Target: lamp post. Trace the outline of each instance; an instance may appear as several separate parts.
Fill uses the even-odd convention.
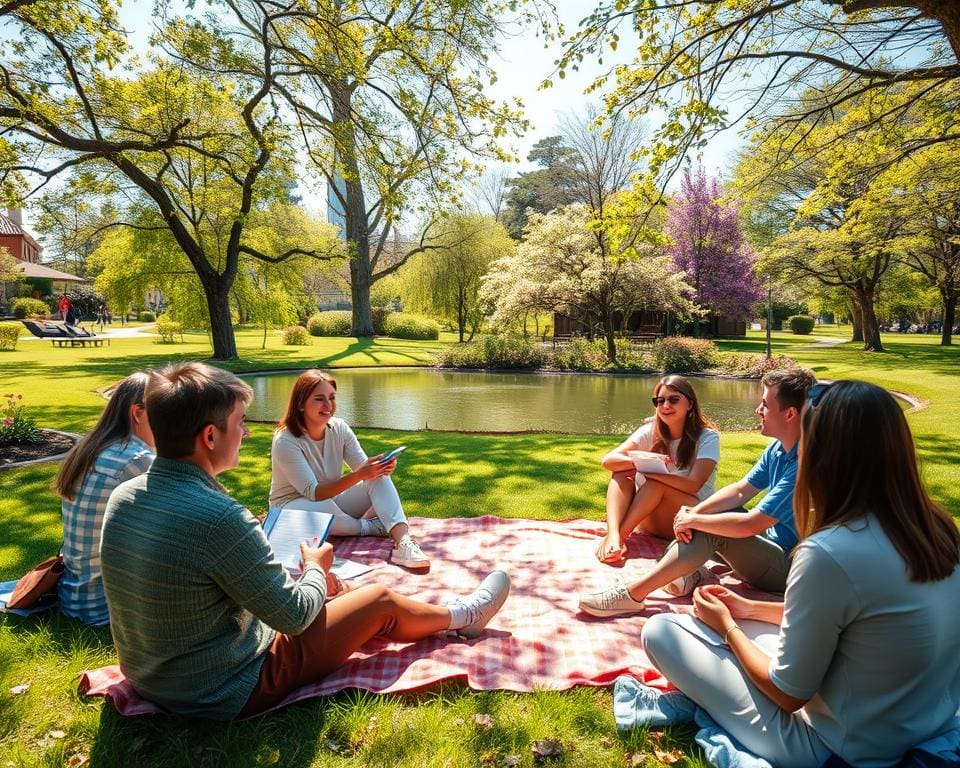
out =
[[[772,299],[772,278],[768,273],[768,290],[767,313],[766,342],[766,358],[770,360],[772,356],[771,329],[773,320]]]

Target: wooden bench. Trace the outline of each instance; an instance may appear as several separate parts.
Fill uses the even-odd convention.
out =
[[[67,346],[74,347],[79,346],[84,347],[89,344],[95,347],[100,347],[106,342],[108,346],[110,342],[109,338],[94,336],[89,337],[64,337],[50,338],[52,346],[62,347]]]

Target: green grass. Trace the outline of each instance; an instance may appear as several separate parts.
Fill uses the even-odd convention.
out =
[[[109,631],[88,629],[57,614],[26,619],[0,617],[0,755],[15,766],[62,766],[74,753],[89,756],[94,766],[354,766],[457,766],[502,765],[514,754],[523,766],[533,766],[532,743],[538,739],[560,739],[564,752],[554,764],[564,766],[629,765],[624,756],[680,746],[689,765],[705,765],[688,729],[674,729],[664,736],[614,732],[610,691],[584,688],[562,693],[478,693],[452,682],[416,695],[380,697],[354,692],[304,703],[270,716],[242,724],[193,723],[169,717],[120,718],[108,706],[76,696],[76,676],[80,671],[115,661]],[[482,435],[414,432],[401,437],[410,447],[396,481],[409,515],[431,517],[497,515],[551,519],[601,515],[604,478],[597,460],[616,438],[590,435]],[[860,352],[851,344],[828,347],[817,342],[846,332],[821,328],[812,338],[775,333],[775,350],[811,367],[823,378],[858,376],[929,401],[929,408],[909,415],[931,490],[957,516],[960,512],[960,350],[939,348],[934,337],[889,335],[884,340],[890,351],[881,355]],[[185,345],[157,345],[146,339],[115,340],[110,347],[58,349],[41,342],[21,342],[16,352],[0,353],[0,393],[18,391],[41,424],[80,432],[91,427],[103,405],[98,391],[135,369],[178,359],[205,359],[211,352],[205,337],[188,335]],[[48,488],[56,467],[43,466],[0,472],[0,579],[13,578],[56,549],[60,539],[59,501]],[[438,342],[315,338],[308,348],[285,347],[271,334],[266,351],[260,349],[260,332],[242,329],[237,336],[241,359],[228,366],[235,370],[329,366],[425,364],[436,347],[453,341],[447,334]],[[269,480],[270,426],[254,424],[238,470],[222,477],[231,492],[254,511],[264,511]],[[743,475],[766,441],[754,433],[724,433],[719,482],[724,483]],[[371,452],[396,445],[399,437],[388,429],[368,429],[360,435]],[[728,350],[763,351],[763,336],[752,333],[747,339],[720,342]],[[489,731],[478,728],[473,717],[490,713],[495,724]],[[13,696],[9,689],[29,682],[27,693]]]

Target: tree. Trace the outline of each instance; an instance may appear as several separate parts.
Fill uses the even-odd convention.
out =
[[[462,182],[471,167],[472,158],[508,160],[497,144],[499,138],[525,126],[516,107],[497,103],[484,94],[494,76],[487,61],[505,27],[526,17],[511,0],[443,3],[418,0],[335,0],[329,3],[296,2],[296,10],[278,29],[278,45],[281,51],[277,89],[294,111],[300,132],[308,141],[308,156],[325,178],[344,219],[344,232],[350,253],[350,277],[354,334],[367,337],[373,333],[370,299],[371,285],[400,267],[409,257],[431,248],[429,221],[416,246],[388,260],[385,247],[403,214],[415,209],[436,210],[458,202]]]
[[[524,239],[515,254],[497,259],[484,279],[482,295],[494,308],[494,322],[507,324],[527,312],[544,311],[578,315],[598,328],[608,343],[608,358],[615,363],[614,316],[618,313],[627,318],[636,309],[670,310],[682,315],[691,315],[697,308],[682,295],[689,287],[683,281],[683,275],[674,271],[669,257],[652,244],[629,245],[620,250],[612,213],[606,220],[610,230],[605,239],[613,248],[605,249],[593,229],[597,224],[585,206],[570,206],[548,214],[532,214]]]
[[[484,317],[484,311],[480,299],[481,280],[494,260],[512,253],[516,247],[506,231],[491,218],[474,214],[456,214],[443,221],[444,234],[438,238],[439,248],[417,256],[406,265],[402,273],[404,285],[402,293],[405,303],[418,310],[442,316],[456,325],[461,343],[469,330],[468,341],[472,339]]]
[[[722,189],[718,178],[708,179],[704,168],[700,165],[693,173],[688,168],[682,177],[680,192],[668,205],[666,232],[672,241],[669,253],[677,269],[685,273],[687,282],[693,287],[692,299],[700,306],[733,319],[749,319],[757,302],[761,299],[762,291],[754,272],[756,256],[745,240],[740,224],[740,213],[735,205],[722,203]]]
[[[716,0],[693,4],[689,0],[625,1],[602,0],[569,39],[558,67],[561,72],[618,45],[621,25],[628,24],[638,39],[634,63],[616,68],[617,87],[606,99],[608,114],[666,112],[649,151],[651,171],[668,177],[678,169],[688,151],[702,145],[711,133],[742,122],[772,126],[787,140],[779,147],[785,159],[806,138],[805,126],[816,125],[843,111],[850,100],[866,94],[887,92],[905,83],[916,83],[918,92],[932,93],[960,79],[960,17],[955,0]],[[903,152],[933,143],[956,142],[960,137],[955,111],[950,130],[919,138]],[[873,124],[892,125],[910,113],[916,102],[909,99],[876,116]],[[821,89],[819,101],[796,99],[809,88]],[[731,92],[743,94],[732,114],[728,107]],[[783,111],[783,104],[797,103],[796,109]]]
[[[935,146],[913,156],[885,175],[898,206],[902,206],[907,220],[901,254],[903,262],[924,276],[938,291],[942,305],[941,345],[949,347],[952,343],[953,328],[957,323],[956,307],[960,296],[960,190],[957,186],[960,164],[955,153],[945,146]]]
[[[583,201],[577,198],[574,188],[574,152],[560,136],[550,136],[538,141],[527,155],[527,160],[538,165],[538,169],[520,174],[516,179],[508,180],[503,223],[513,238],[521,239],[531,213],[548,213],[564,206]]]
[[[4,41],[0,63],[4,76],[0,86],[0,114],[6,137],[5,153],[22,159],[6,166],[7,178],[39,177],[41,186],[64,171],[81,167],[150,206],[187,259],[205,299],[216,359],[237,357],[229,300],[242,256],[276,262],[298,255],[329,256],[296,248],[280,253],[262,253],[243,240],[244,229],[256,207],[284,195],[284,184],[293,167],[293,152],[286,148],[290,137],[270,99],[277,82],[273,63],[275,27],[294,12],[288,7],[255,6],[239,31],[230,27],[229,16],[239,14],[239,6],[227,2],[224,14],[188,20],[162,15],[158,20],[160,46],[149,50],[145,68],[132,53],[117,21],[115,5],[109,0],[78,4],[54,0],[4,5],[3,18],[17,31]]]

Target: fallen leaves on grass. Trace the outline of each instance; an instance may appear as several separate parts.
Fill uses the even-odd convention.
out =
[[[560,741],[551,739],[535,740],[532,745],[532,751],[536,761],[558,757],[563,753],[563,748]]]
[[[482,713],[480,714],[476,714],[474,718],[475,724],[478,730],[487,731],[492,729],[494,725],[494,718],[489,714]]]
[[[672,765],[680,761],[683,757],[681,750],[677,748],[667,749],[663,749],[655,748],[653,751],[655,757],[661,764]]]
[[[14,695],[19,695],[25,693],[30,687],[30,683],[23,683],[14,686],[10,688],[10,693]]]
[[[66,768],[83,768],[89,764],[89,757],[85,755],[77,753],[70,756],[66,763]]]

